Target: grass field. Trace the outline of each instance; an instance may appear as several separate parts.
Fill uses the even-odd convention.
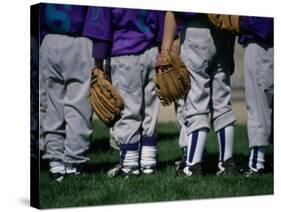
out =
[[[208,139],[205,158],[206,176],[197,178],[183,178],[175,177],[175,167],[174,162],[181,158],[181,152],[178,146],[178,140],[179,132],[177,126],[173,123],[159,124],[158,129],[158,164],[157,171],[152,175],[136,177],[125,180],[117,178],[108,178],[105,173],[115,165],[119,158],[117,151],[110,148],[108,140],[108,129],[98,122],[94,122],[95,132],[89,154],[91,160],[86,174],[76,177],[72,176],[67,178],[60,184],[49,180],[47,167],[43,163],[41,167],[40,196],[40,204],[41,208],[71,207],[78,206],[100,205],[115,204],[183,200],[226,197],[257,195],[266,195],[273,194],[273,174],[272,166],[273,162],[272,158],[273,150],[270,146],[267,156],[267,172],[264,176],[248,178],[241,176],[232,176],[216,177],[215,174],[217,164],[218,152],[218,147],[215,135],[210,133]],[[237,126],[235,133],[235,141],[234,152],[238,167],[242,167],[247,163],[248,151],[246,128],[245,126]]]

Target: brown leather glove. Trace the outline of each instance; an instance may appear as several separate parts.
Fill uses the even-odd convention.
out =
[[[163,106],[168,106],[173,102],[183,97],[187,94],[190,89],[190,79],[189,72],[187,68],[178,54],[174,53],[175,52],[164,51],[157,56],[156,67],[156,75],[154,79],[155,84],[156,88],[156,94],[160,99]]]
[[[114,124],[118,119],[120,115],[120,113],[124,106],[123,100],[122,98],[117,91],[108,80],[106,80],[104,75],[104,71],[98,68],[94,68],[92,71],[92,74],[90,90],[90,101],[94,111],[100,119],[102,121],[109,127],[114,125]]]
[[[236,35],[238,35],[240,32],[239,20],[240,16],[234,15],[228,15],[212,14],[208,14],[208,18],[210,23],[214,25],[215,27],[220,29],[221,30],[227,30]]]

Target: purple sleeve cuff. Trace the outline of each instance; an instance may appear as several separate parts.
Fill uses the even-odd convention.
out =
[[[92,55],[93,57],[99,59],[106,59],[110,57],[111,51],[111,42],[100,40],[93,39],[92,42],[93,40],[93,44]]]

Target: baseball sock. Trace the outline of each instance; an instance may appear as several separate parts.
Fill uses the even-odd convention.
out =
[[[259,147],[257,146],[252,148],[251,147],[251,151],[249,161],[249,168],[253,170],[253,171],[257,171],[264,168],[265,156],[265,147],[263,146]]]
[[[147,137],[143,136],[141,144],[142,145],[141,150],[141,158],[140,163],[142,168],[149,168],[154,167],[156,166],[156,162],[157,146],[157,137],[153,136],[154,137]]]
[[[219,145],[219,162],[223,162],[230,158],[232,158],[233,154],[233,150],[234,134],[234,127],[232,124],[223,128],[217,132],[217,136]]]
[[[157,151],[156,146],[143,146],[141,152],[141,167],[144,168],[155,167],[156,165],[156,155]]]
[[[49,164],[50,168],[50,172],[54,174],[55,173],[65,174],[65,165],[60,161],[50,161]]]
[[[133,169],[138,168],[139,156],[139,144],[137,143],[133,143],[135,144],[121,144],[120,147],[120,162],[124,171],[127,171]]]
[[[201,130],[197,130],[188,135],[187,155],[186,164],[187,166],[191,166],[202,161],[203,152],[204,152],[205,145],[207,138],[208,130],[206,129],[199,129]]]

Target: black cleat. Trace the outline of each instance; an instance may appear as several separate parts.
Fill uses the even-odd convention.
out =
[[[219,162],[218,167],[219,170],[216,173],[217,176],[235,176],[239,174],[239,172],[237,170],[236,164],[234,160],[232,159],[234,158],[231,158],[227,159],[227,160],[223,162]]]
[[[61,183],[63,181],[66,171],[65,166],[63,162],[59,160],[52,160],[54,161],[50,161],[49,164],[50,168],[49,172],[49,176],[50,180],[55,181]]]
[[[66,175],[71,176],[81,175],[82,171],[83,170],[78,167],[72,167],[68,166],[67,168],[66,166]]]
[[[257,169],[254,170],[254,169],[249,168],[248,170],[244,172],[244,176],[247,177],[260,176],[264,174],[264,169],[263,168]]]
[[[138,168],[130,168],[132,169],[123,168],[121,164],[117,164],[114,168],[108,171],[107,174],[110,178],[116,177],[120,177],[124,179],[127,179],[132,176],[136,176],[140,175],[140,172]]]
[[[139,169],[135,168],[136,169],[131,169],[127,170],[122,168],[120,173],[120,177],[122,177],[124,179],[128,179],[130,177],[135,176],[139,176],[140,174],[140,173]]]
[[[111,178],[116,176],[120,174],[118,173],[120,173],[122,169],[122,165],[121,164],[117,164],[114,168],[110,169],[107,173],[108,177],[110,177]]]
[[[66,164],[65,168],[65,172],[66,176],[76,176],[84,174],[86,171],[86,164],[84,163],[80,164]]]
[[[57,181],[55,182],[61,183],[62,182],[64,178],[64,174],[60,173],[55,173],[49,172],[49,176],[52,181]]]
[[[155,171],[155,166],[151,166],[149,167],[145,167],[141,168],[141,172],[148,175],[151,174],[153,174]]]
[[[186,177],[197,176],[203,176],[202,164],[201,163],[197,163],[191,166],[187,166],[185,162],[180,162],[182,163],[178,165],[176,169],[176,176],[182,176]]]

